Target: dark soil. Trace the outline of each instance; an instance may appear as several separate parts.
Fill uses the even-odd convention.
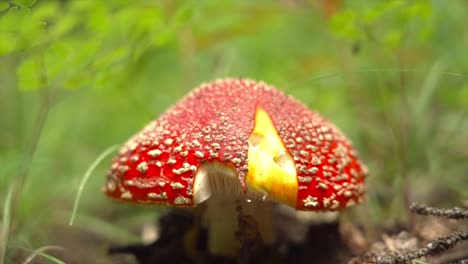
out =
[[[317,264],[326,263],[412,263],[405,257],[415,254],[430,242],[439,238],[447,248],[442,248],[433,254],[423,257],[423,263],[466,263],[468,256],[468,241],[456,241],[447,234],[457,231],[466,236],[466,220],[460,221],[419,217],[419,221],[412,232],[405,231],[400,227],[394,227],[392,231],[384,231],[380,239],[374,242],[367,241],[362,231],[349,223],[327,223],[310,226],[307,232],[305,241],[299,244],[287,243],[270,246],[265,245],[256,239],[244,240],[239,256],[235,258],[212,255],[208,251],[207,246],[208,232],[198,227],[197,222],[193,214],[186,211],[172,211],[158,219],[161,232],[158,240],[148,245],[131,245],[112,247],[109,251],[110,255],[120,254],[133,255],[139,264],[168,263],[197,263],[217,263],[221,264],[240,263],[244,264],[257,263],[313,263]]]
[[[109,250],[110,255],[120,253],[134,255],[140,264],[165,263],[238,263],[311,263],[311,259],[315,263],[343,263],[352,256],[341,236],[338,223],[330,223],[311,226],[308,232],[306,240],[300,244],[292,244],[268,246],[254,242],[248,242],[241,251],[239,258],[232,258],[212,255],[208,253],[207,246],[207,241],[208,235],[206,230],[197,230],[197,238],[195,241],[194,249],[188,249],[185,243],[186,235],[194,226],[195,220],[193,215],[186,212],[174,211],[160,218],[161,233],[159,239],[150,245],[131,245],[119,247],[114,247]]]

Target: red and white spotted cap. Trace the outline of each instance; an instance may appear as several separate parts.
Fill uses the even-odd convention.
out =
[[[104,188],[105,193],[112,198],[139,203],[181,206],[192,206],[206,199],[197,195],[207,196],[203,184],[197,184],[197,177],[201,177],[208,164],[215,164],[231,172],[240,187],[240,192],[225,195],[261,197],[284,203],[298,210],[339,210],[361,202],[365,194],[364,181],[367,171],[350,142],[338,128],[319,114],[310,110],[300,102],[267,84],[247,79],[222,79],[201,85],[134,136],[124,145],[114,160]]]

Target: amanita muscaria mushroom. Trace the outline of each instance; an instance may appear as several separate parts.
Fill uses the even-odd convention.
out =
[[[266,201],[285,204],[297,210],[314,211],[338,211],[362,201],[364,194],[364,181],[366,170],[350,142],[338,128],[319,114],[310,110],[300,102],[267,84],[247,79],[222,79],[201,85],[134,136],[123,146],[113,164],[104,188],[107,195],[115,199],[139,203],[191,207],[215,197],[223,197],[221,206],[229,207],[227,203],[247,200],[257,204]]]

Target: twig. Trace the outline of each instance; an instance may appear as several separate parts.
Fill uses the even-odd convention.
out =
[[[413,203],[410,206],[411,213],[412,212],[421,215],[428,215],[438,217],[443,217],[451,219],[455,219],[459,220],[464,219],[468,219],[468,210],[466,210],[456,207],[452,209],[441,209],[432,207],[425,204]]]
[[[430,242],[426,246],[415,251],[410,252],[403,255],[389,255],[381,257],[377,260],[377,264],[389,264],[410,263],[412,260],[421,258],[427,256],[431,255],[435,255],[445,251],[454,246],[458,243],[463,241],[468,240],[468,231],[464,232],[456,232],[449,235],[445,237],[442,237]]]

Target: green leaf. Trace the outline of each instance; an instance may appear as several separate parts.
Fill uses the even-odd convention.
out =
[[[161,12],[159,9],[155,8],[149,8],[138,12],[139,19],[136,22],[135,26],[137,31],[140,33],[146,34],[153,31],[153,30],[158,29],[163,25],[163,21]]]
[[[19,89],[24,90],[36,90],[42,86],[41,77],[42,68],[37,57],[32,56],[27,58],[21,62],[17,69],[18,85]]]
[[[18,45],[20,49],[27,49],[31,47],[35,46],[41,43],[44,39],[45,26],[46,26],[45,22],[35,19],[30,8],[21,8],[18,14],[18,18],[20,21],[16,22],[19,24],[15,27],[18,29]]]
[[[356,13],[351,11],[343,11],[333,16],[331,20],[331,24],[330,24],[332,32],[339,36],[349,40],[357,40],[359,36],[359,32],[357,28],[357,22],[356,24],[357,17]]]
[[[13,7],[8,10],[8,15],[15,15],[19,13],[19,8],[15,6]]]
[[[93,9],[89,10],[88,23],[88,27],[93,31],[99,34],[105,34],[108,30],[111,25],[110,20],[110,19],[107,8],[103,4],[101,5],[96,5]]]
[[[404,5],[405,2],[401,0],[393,0],[389,1],[384,1],[381,5],[381,7],[380,7],[383,12],[386,12],[392,9],[396,9]]]
[[[138,43],[132,50],[131,54],[131,58],[134,62],[139,60],[145,53],[146,52],[151,48],[151,44],[147,42],[141,42],[143,43]]]
[[[370,24],[376,22],[382,16],[382,12],[380,10],[373,8],[375,9],[368,9],[363,12],[362,18],[364,23]]]
[[[0,17],[0,30],[3,35],[7,32],[17,33],[15,32],[19,30],[14,26],[17,26],[20,20],[19,17],[19,8],[15,6],[14,6],[10,8],[9,8],[7,12]]]
[[[60,20],[58,20],[55,26],[51,31],[52,36],[60,37],[65,34],[72,30],[75,26],[77,26],[79,22],[79,18],[74,14],[69,14],[65,16]]]
[[[2,32],[1,36],[2,41],[0,41],[0,56],[10,53],[14,51],[16,47],[16,39],[13,35]]]
[[[162,31],[156,34],[155,35],[152,41],[152,44],[157,47],[163,46],[168,43],[171,39],[175,38],[175,31],[171,28],[167,28]]]
[[[27,7],[22,7],[24,8],[20,8],[19,13],[20,11],[20,14],[24,17],[28,17],[30,16],[32,12],[31,8]]]
[[[16,5],[22,7],[29,7],[35,4],[36,0],[13,0],[12,2]]]
[[[81,44],[80,49],[75,50],[73,56],[73,62],[74,66],[82,65],[88,63],[89,63],[89,61],[94,59],[97,53],[98,54],[103,46],[103,42],[100,38],[96,37],[86,40],[81,40]]]
[[[20,8],[16,6],[9,9],[7,14],[3,15],[1,21],[2,33],[11,35],[6,39],[14,38],[15,46],[15,50],[26,50],[33,46],[37,45],[42,39],[43,34],[44,30],[44,23],[33,18],[32,13],[30,8]],[[5,46],[9,47],[11,45],[5,44],[7,45],[2,45],[2,53],[5,53],[13,51],[13,49],[5,48]],[[2,40],[2,42],[6,40]]]
[[[173,21],[175,25],[179,25],[187,23],[194,15],[194,8],[192,7],[184,7],[177,10],[177,11],[174,17],[174,19]]]
[[[101,57],[96,60],[94,64],[97,69],[99,70],[99,69],[108,67],[112,64],[123,58],[127,53],[128,48],[124,48],[122,47],[113,50],[108,53],[104,56]]]
[[[1,2],[0,5],[0,12],[7,10],[10,6],[9,4],[5,2]]]
[[[70,69],[70,65],[71,55],[74,50],[70,43],[63,41],[55,41],[45,52],[45,59],[47,74],[51,80],[52,80],[61,76]]]
[[[85,73],[81,73],[73,76],[64,81],[63,86],[64,89],[71,90],[76,90],[84,87],[90,84],[91,80],[91,77],[86,75]]]
[[[384,39],[385,43],[389,46],[392,47],[396,47],[400,45],[402,38],[402,32],[401,32],[397,30],[392,30],[385,34]]]
[[[45,2],[40,5],[39,5],[33,9],[33,14],[32,14],[35,20],[40,21],[52,19],[57,15],[59,11],[58,9],[59,7],[57,2]]]
[[[70,9],[79,12],[86,12],[92,8],[96,3],[96,1],[72,1],[68,4],[70,5]]]

